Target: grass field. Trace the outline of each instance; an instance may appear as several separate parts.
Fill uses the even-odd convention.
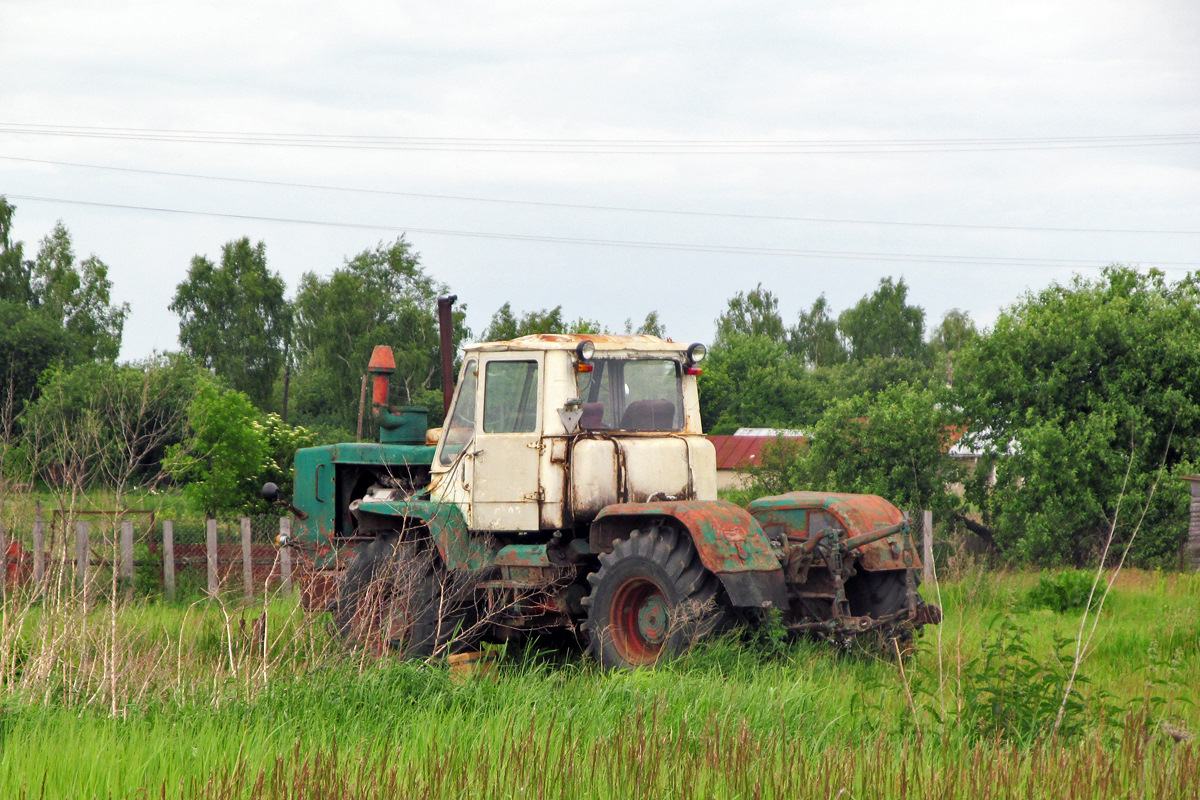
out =
[[[253,621],[263,610],[207,601],[188,606],[151,603],[84,609],[68,598],[36,606],[11,597],[4,607],[0,640],[0,797],[179,797],[183,798],[502,797],[775,797],[788,798],[1197,797],[1200,792],[1200,744],[1175,739],[1200,730],[1200,575],[1122,573],[1103,613],[1058,737],[1051,734],[1063,694],[1065,664],[1080,624],[1079,613],[1026,608],[1022,603],[1037,574],[968,571],[939,586],[947,620],[924,636],[908,661],[838,653],[817,641],[782,642],[768,633],[751,644],[719,639],[651,672],[603,673],[574,653],[545,646],[503,652],[492,675],[455,684],[444,666],[371,660],[331,639],[325,620],[302,615],[288,599],[272,599],[262,640]],[[1073,642],[1056,652],[1058,636]]]

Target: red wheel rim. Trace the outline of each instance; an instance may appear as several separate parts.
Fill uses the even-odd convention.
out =
[[[631,578],[623,583],[615,593],[610,611],[609,632],[613,643],[621,657],[630,664],[641,665],[654,663],[660,656],[669,634],[670,616],[668,602],[658,583],[642,578]]]

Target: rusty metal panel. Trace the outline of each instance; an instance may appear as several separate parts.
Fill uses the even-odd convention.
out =
[[[781,562],[774,554],[765,535],[755,519],[742,508],[732,503],[719,501],[689,501],[615,504],[607,507],[598,515],[596,522],[619,517],[668,517],[682,523],[689,532],[705,567],[714,573],[781,570]]]

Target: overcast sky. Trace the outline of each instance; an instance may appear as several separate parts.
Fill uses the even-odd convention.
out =
[[[31,252],[59,218],[70,228],[80,258],[94,253],[110,266],[116,300],[130,302],[122,358],[177,348],[177,319],[167,307],[194,254],[218,258],[222,243],[245,236],[266,242],[268,261],[293,291],[304,272],[329,273],[351,255],[406,232],[428,271],[466,301],[476,334],[505,300],[519,310],[556,306],[616,329],[656,308],[676,340],[709,340],[728,297],[761,283],[776,294],[789,323],[822,292],[839,311],[873,290],[883,276],[903,277],[931,326],[956,306],[986,325],[1022,294],[1114,262],[1161,267],[1174,279],[1200,267],[1200,4],[1196,0],[947,2],[340,2],[163,2],[0,0],[0,190],[18,207],[14,231]]]

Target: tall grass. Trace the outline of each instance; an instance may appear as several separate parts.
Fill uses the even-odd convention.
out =
[[[928,634],[902,672],[894,660],[836,653],[823,643],[799,641],[774,654],[727,638],[708,643],[655,671],[604,673],[574,653],[536,647],[505,652],[495,678],[456,685],[442,666],[371,659],[331,638],[326,619],[300,614],[293,599],[278,597],[248,608],[215,600],[186,605],[151,603],[90,607],[65,595],[60,605],[7,600],[0,724],[0,796],[240,798],[411,797],[1195,797],[1200,781],[1200,752],[1195,741],[1176,742],[1171,733],[1200,731],[1197,690],[1200,685],[1200,575],[1123,572],[1105,609],[1095,646],[1082,667],[1086,691],[1119,707],[1118,726],[1089,722],[1075,738],[984,738],[955,722],[935,726],[929,713],[962,704],[971,666],[1006,617],[1027,628],[1028,651],[1050,668],[1053,639],[1073,635],[1078,616],[1020,609],[1036,574],[968,573],[941,588],[946,610],[939,654]],[[921,680],[932,681],[926,694],[911,690]]]

